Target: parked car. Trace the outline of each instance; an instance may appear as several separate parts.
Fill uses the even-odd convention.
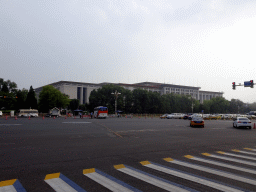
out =
[[[229,118],[233,118],[233,115],[231,114],[224,114],[223,118],[225,119]]]
[[[169,115],[167,115],[167,119],[179,119],[183,118],[184,114],[178,113],[173,113]]]
[[[198,116],[194,116],[191,120],[190,123],[190,127],[192,127],[199,126],[204,128],[204,119],[203,118]]]
[[[248,127],[250,129],[252,128],[252,124],[250,120],[246,117],[236,117],[238,118],[234,118],[233,127],[237,127],[235,128],[242,127]]]
[[[202,117],[202,114],[195,113],[187,118],[190,120],[192,120],[194,116],[195,117]]]
[[[51,117],[51,114],[49,113],[44,116],[46,117]]]
[[[168,114],[163,114],[165,115],[160,116],[160,119],[164,119],[167,118]]]
[[[210,114],[203,114],[203,118],[209,118],[210,116]]]
[[[0,116],[1,118],[3,114],[1,110],[0,112]]]

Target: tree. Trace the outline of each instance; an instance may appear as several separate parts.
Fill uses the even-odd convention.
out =
[[[139,89],[135,89],[132,91],[133,97],[133,103],[134,101],[133,112],[136,113],[148,113],[149,109],[149,95],[147,90]]]
[[[37,109],[38,108],[37,104],[37,100],[35,92],[32,86],[30,86],[30,88],[26,98],[25,105],[26,107],[24,108],[31,109],[29,108],[33,109]]]
[[[17,84],[14,82],[9,81],[11,80],[4,81],[4,79],[2,78],[0,78],[0,97],[1,95],[0,102],[0,110],[1,108],[8,109],[15,109],[16,99],[15,97],[17,92],[16,87],[17,89]]]
[[[68,106],[70,101],[67,95],[63,94],[58,90],[53,87],[54,86],[48,85],[46,87],[45,85],[39,95],[39,111],[42,112],[49,112],[49,110],[55,107],[60,108],[64,108]]]
[[[26,106],[25,102],[27,97],[28,91],[28,90],[23,88],[22,90],[18,90],[16,95],[17,97],[15,107],[16,110],[23,109],[27,108],[26,107]]]
[[[93,90],[90,95],[89,100],[89,104],[87,107],[87,108],[89,111],[93,111],[94,108],[98,106],[104,106],[108,107],[109,114],[110,113],[114,113],[115,111],[115,98],[111,93],[115,92],[116,89],[117,91],[122,94],[118,96],[117,103],[117,109],[122,111],[126,112],[130,111],[132,104],[132,96],[131,91],[123,88],[123,87],[111,84],[107,84],[109,85],[103,85],[102,88],[97,89],[99,90]]]
[[[71,111],[78,109],[79,105],[79,100],[77,99],[72,99],[71,101],[70,99],[69,108],[69,109],[73,110]]]

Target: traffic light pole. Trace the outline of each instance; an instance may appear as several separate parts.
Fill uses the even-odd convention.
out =
[[[242,86],[247,87],[254,88],[254,84],[256,84],[252,81],[254,80],[249,80],[251,81],[245,81],[244,84],[239,83],[239,85],[235,85],[237,84],[234,82],[232,82],[232,89],[235,90],[236,88],[236,86]]]

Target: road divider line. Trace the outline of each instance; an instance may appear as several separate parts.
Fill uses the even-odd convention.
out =
[[[203,166],[195,164],[189,163],[182,161],[176,160],[168,161],[168,162],[171,163],[178,165],[179,165],[190,168],[197,170],[203,171],[208,173],[216,175],[227,178],[231,179],[245,183],[251,184],[252,185],[256,185],[256,180],[249,178],[243,177],[238,175],[223,171],[216,169],[210,168]]]
[[[0,183],[0,192],[26,192],[26,191],[23,187],[19,181],[20,180],[14,179],[10,180],[2,181]]]
[[[142,171],[136,169],[126,165],[120,164],[122,165],[115,165],[114,167],[119,171],[131,176],[148,183],[158,187],[165,190],[175,192],[181,192],[196,191],[189,188],[166,180],[152,175]],[[146,165],[145,162],[141,162],[142,165]]]
[[[183,157],[189,158],[189,159],[198,161],[211,164],[216,165],[218,166],[227,168],[236,170],[249,173],[254,174],[256,175],[256,170],[249,169],[245,168],[232,165],[225,163],[220,162],[211,160],[209,160],[202,158],[192,156],[188,155],[186,155]]]
[[[210,180],[200,176],[198,176],[188,173],[181,171],[168,167],[167,167],[150,162],[149,164],[143,165],[145,166],[158,171],[171,175],[197,183],[213,188],[221,191],[230,192],[239,192],[244,191],[236,188],[238,187],[231,187],[217,181]],[[166,158],[163,160],[168,161],[174,161],[174,160],[170,158]]]
[[[246,151],[233,149],[232,151],[246,154],[252,155],[256,155],[256,153],[252,152],[248,152]]]
[[[15,125],[13,126],[23,125],[21,124],[0,124],[0,126],[12,126]]]
[[[87,192],[75,183],[63,175],[64,174],[58,173],[52,173],[54,174],[50,174],[46,175],[45,180],[45,182],[51,186],[56,192]]]
[[[141,191],[119,180],[99,170],[93,168],[91,169],[84,169],[83,172],[84,175],[89,178],[100,184],[110,190],[116,192],[121,192],[119,191],[126,192],[141,192]]]
[[[67,123],[74,124],[82,124],[93,123],[91,122],[63,122],[61,123],[66,123],[69,124]]]
[[[100,123],[98,124],[102,126],[105,128],[110,132],[111,132],[117,136],[121,138],[123,138],[121,135],[111,129],[104,125]]]
[[[256,163],[248,161],[238,159],[226,157],[223,157],[218,155],[214,155],[207,153],[202,153],[202,155],[204,155],[208,157],[212,157],[216,158],[230,161],[239,163],[248,165],[253,166],[255,166],[256,168]]]
[[[238,155],[231,153],[224,152],[220,151],[217,151],[217,153],[224,155],[237,157],[251,160],[255,160],[256,162],[256,158],[251,157],[242,155]]]

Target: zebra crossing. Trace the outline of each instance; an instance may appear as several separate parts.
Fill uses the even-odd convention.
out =
[[[122,164],[117,165],[113,165],[115,170],[145,185],[153,186],[164,191],[182,192],[197,191],[205,191],[198,188],[198,184],[213,190],[229,192],[256,191],[256,157],[256,149],[248,148],[244,148],[243,150],[231,149],[230,152],[216,151],[217,154],[202,153],[197,156],[187,155],[182,156],[183,160],[175,159],[169,157],[161,159],[162,164],[157,163],[146,160],[137,163],[141,168],[135,168],[131,166]],[[94,181],[94,182],[110,191],[117,192],[139,192],[144,191],[138,187],[128,184],[121,179],[104,172],[95,168],[91,168],[89,169],[84,169],[82,173],[84,177]],[[44,182],[57,192],[85,192],[90,190],[84,189],[66,176],[61,173],[50,173],[45,176]],[[0,184],[0,192],[26,192],[26,190],[18,179],[11,179],[13,180],[1,181]],[[176,182],[179,179],[189,181],[183,184]],[[224,183],[225,179],[232,180],[234,184]],[[212,177],[208,177],[208,175],[214,175],[214,180]],[[199,171],[205,174],[198,174]],[[181,167],[186,169],[181,171]],[[196,170],[194,172],[190,170]],[[163,173],[165,176],[163,179]]]

